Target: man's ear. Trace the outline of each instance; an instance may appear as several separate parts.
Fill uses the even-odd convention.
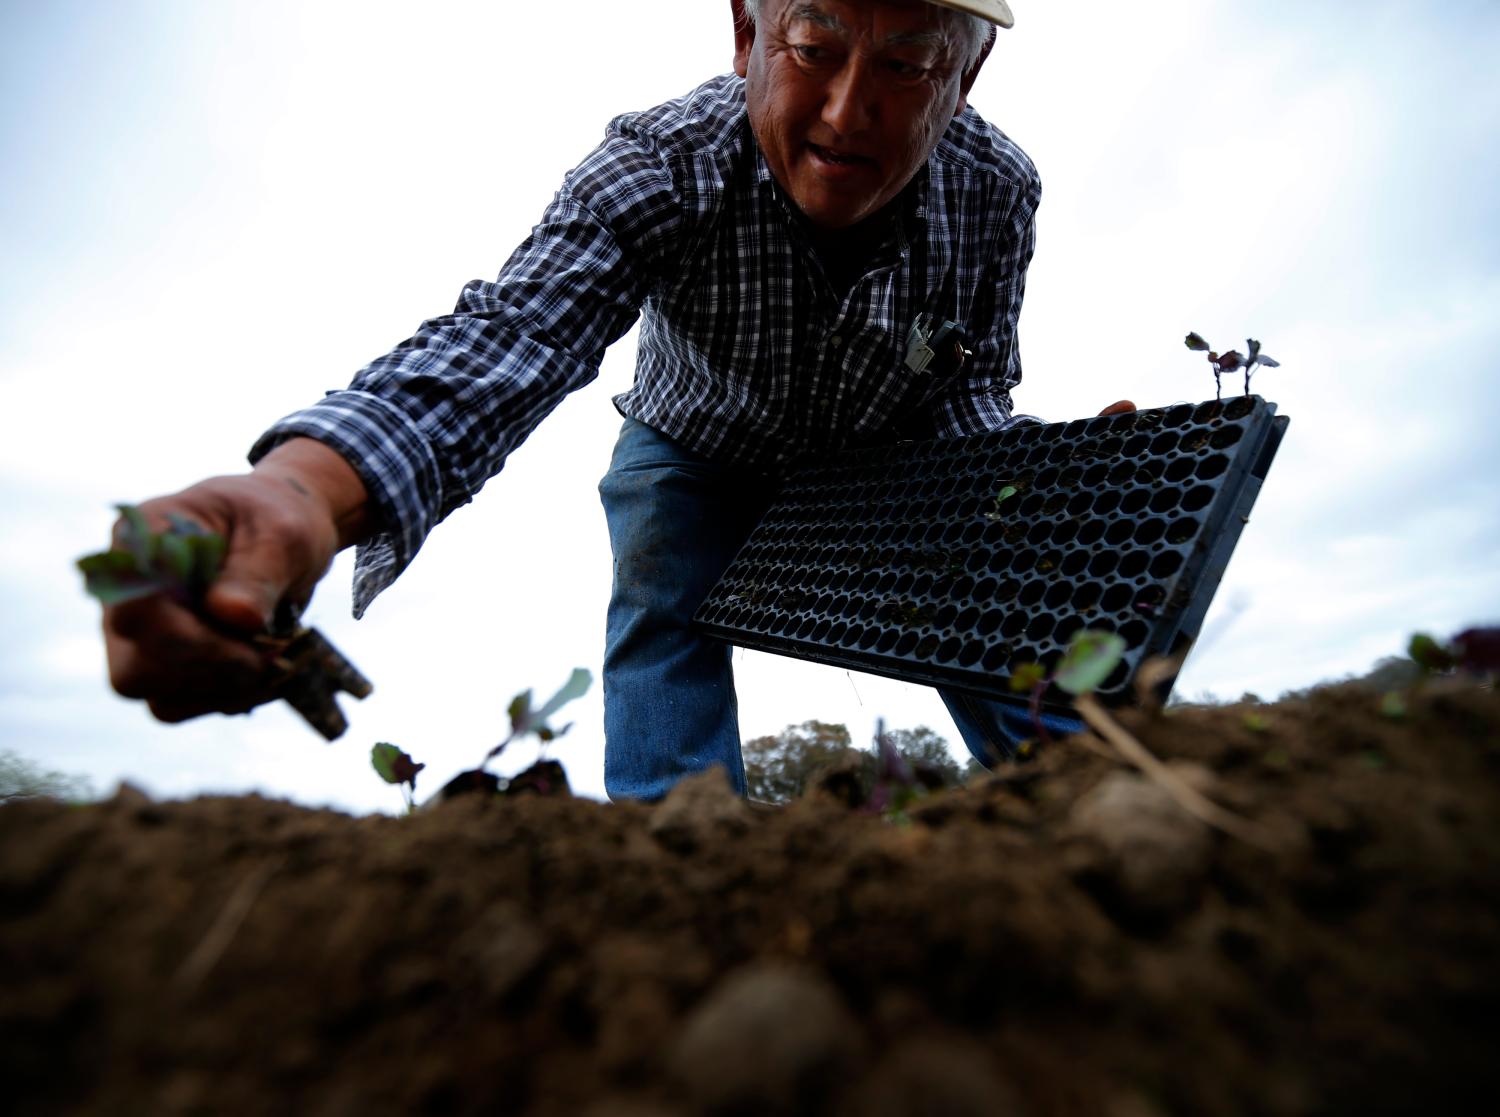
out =
[[[735,73],[743,79],[747,74],[749,59],[755,36],[755,25],[745,12],[743,0],[730,0],[734,24],[735,45],[734,64]]]
[[[983,64],[989,55],[998,37],[998,30],[992,28],[988,38],[980,54],[972,66],[967,69],[961,79],[960,95],[955,110],[955,116],[961,113],[967,105],[967,98]]]

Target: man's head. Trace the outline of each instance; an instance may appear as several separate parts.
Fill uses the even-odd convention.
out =
[[[731,0],[735,16],[735,70],[746,79],[747,108],[755,136],[777,181],[815,226],[830,229],[847,228],[879,211],[900,192],[923,165],[953,117],[960,112],[992,42],[990,22],[927,0]],[[995,0],[954,0],[1008,25],[1009,10]]]

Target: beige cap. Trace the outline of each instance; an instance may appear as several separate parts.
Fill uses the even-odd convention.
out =
[[[1012,28],[1014,20],[1006,0],[927,0],[931,3],[968,13],[1004,28]]]

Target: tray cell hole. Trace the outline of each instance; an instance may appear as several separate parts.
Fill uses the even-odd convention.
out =
[[[939,639],[934,633],[928,633],[920,639],[912,653],[915,658],[924,661],[931,660],[939,645]]]
[[[952,547],[962,546],[965,526],[965,521],[950,521],[945,524],[941,539],[942,544]]]
[[[973,584],[971,580],[967,580],[972,587],[960,583],[955,585],[951,592],[951,597],[957,600],[971,599],[982,602],[993,600],[999,588],[999,584],[994,578],[986,577]]]
[[[1002,610],[995,608],[989,608],[982,611],[973,626],[973,631],[980,636],[990,636],[999,628],[1003,615]]]
[[[1099,416],[1085,421],[1084,431],[1090,438],[1105,434],[1111,429],[1113,417]]]
[[[1227,456],[1216,454],[1204,458],[1199,464],[1195,472],[1197,477],[1202,480],[1208,480],[1219,476],[1225,472],[1229,463]]]
[[[930,574],[923,573],[916,576],[910,591],[912,597],[917,598],[926,597],[931,593],[934,583],[934,579]]]
[[[1132,602],[1133,594],[1133,587],[1126,583],[1117,582],[1109,586],[1103,593],[1100,604],[1103,611],[1107,613],[1119,613],[1129,608]]]
[[[1119,577],[1134,579],[1145,573],[1149,562],[1149,557],[1147,551],[1137,550],[1131,550],[1122,557],[1118,570]]]
[[[1051,538],[1054,543],[1065,545],[1071,542],[1078,533],[1079,529],[1077,518],[1059,521],[1055,524],[1051,533]]]
[[[1225,409],[1224,414],[1226,419],[1237,420],[1249,415],[1254,409],[1256,400],[1252,397],[1240,396],[1231,401]]]
[[[1128,515],[1137,515],[1147,506],[1151,494],[1149,490],[1143,489],[1132,489],[1124,494],[1121,500],[1120,507],[1121,511]]]
[[[1000,633],[1003,638],[1010,639],[1016,638],[1024,631],[1027,621],[1026,615],[1018,610],[1006,614],[1000,627]]]
[[[972,546],[980,541],[983,537],[988,523],[983,520],[974,520],[963,530],[960,536],[960,543],[965,546]]]
[[[1059,478],[1060,487],[1070,489],[1076,486],[1083,476],[1083,469],[1076,465],[1071,465],[1062,471]]]
[[[956,637],[951,636],[941,642],[936,653],[936,658],[941,661],[951,662],[956,659],[963,646],[962,642]]]
[[[1135,539],[1137,543],[1149,546],[1155,544],[1164,537],[1166,530],[1166,522],[1160,519],[1152,518],[1139,523],[1135,531]]]
[[[1175,488],[1159,489],[1152,494],[1149,504],[1151,511],[1159,514],[1169,512],[1177,506],[1181,496],[1181,491]]]
[[[1089,565],[1089,574],[1094,577],[1101,578],[1112,574],[1119,562],[1119,554],[1114,551],[1099,551],[1092,556]]]
[[[816,619],[812,617],[807,617],[802,620],[798,626],[795,634],[797,639],[802,640],[807,640],[818,625]]]
[[[1183,509],[1190,513],[1199,511],[1208,506],[1212,501],[1215,491],[1213,487],[1206,485],[1199,485],[1188,491],[1185,495],[1182,502]]]
[[[1089,424],[1089,420],[1075,419],[1065,424],[1062,433],[1063,441],[1072,442],[1082,437]]]
[[[1153,486],[1160,480],[1163,470],[1162,464],[1157,461],[1148,460],[1138,464],[1133,480],[1140,485]]]
[[[1156,436],[1150,443],[1150,453],[1154,456],[1165,456],[1177,448],[1179,440],[1178,436],[1175,432],[1167,431]]]
[[[1177,457],[1168,463],[1163,472],[1164,479],[1168,482],[1179,483],[1186,480],[1192,476],[1196,462],[1191,457]]]
[[[830,631],[832,627],[832,623],[825,617],[815,623],[808,635],[808,639],[815,643],[822,644],[827,640]]]
[[[1111,469],[1108,476],[1108,482],[1112,485],[1124,485],[1132,479],[1136,471],[1136,465],[1129,461],[1119,461]]]
[[[1137,412],[1129,416],[1130,424],[1135,430],[1146,431],[1154,431],[1162,425],[1163,413],[1159,410],[1149,410]]]
[[[983,654],[980,665],[987,674],[994,674],[1000,672],[1005,666],[1011,654],[1010,645],[1003,643],[990,644]]]
[[[1029,549],[1017,553],[1012,560],[1010,568],[1017,573],[1024,574],[1030,571],[1035,565],[1037,558],[1037,552]]]
[[[1150,563],[1149,571],[1152,577],[1157,580],[1163,580],[1176,574],[1183,564],[1183,557],[1176,551],[1161,551]]]
[[[1215,401],[1208,401],[1198,406],[1193,414],[1194,422],[1201,424],[1208,424],[1219,418],[1225,407],[1219,400]]]
[[[826,638],[828,643],[835,646],[844,646],[844,642],[848,631],[848,626],[841,621],[835,621],[830,628]]]
[[[1085,470],[1080,481],[1080,487],[1084,489],[1096,489],[1103,485],[1107,480],[1109,472],[1109,465],[1102,463],[1096,463]],[[1076,495],[1073,499],[1077,499]]]
[[[1070,578],[1075,578],[1084,572],[1087,567],[1090,556],[1087,551],[1079,550],[1072,550],[1065,554],[1059,566],[1060,573],[1064,576]]]
[[[954,630],[963,633],[972,632],[980,617],[980,610],[971,605],[959,612],[952,622]]]
[[[1039,442],[1046,443],[1050,443],[1056,441],[1061,435],[1061,427],[1056,424],[1045,424],[1036,432],[1036,436]]]
[[[874,598],[859,598],[858,603],[857,616],[860,621],[872,621],[880,608],[880,602]]]
[[[1054,467],[1049,467],[1037,473],[1033,483],[1033,488],[1039,490],[1046,490],[1055,486],[1060,471]],[[1036,503],[1031,506],[1033,510],[1040,505],[1039,497]],[[1034,498],[1034,492],[1028,499]]]
[[[878,587],[883,576],[880,570],[868,570],[860,580],[859,592],[866,594],[872,594],[878,591]]]
[[[1180,427],[1190,421],[1193,413],[1193,406],[1186,404],[1180,404],[1167,409],[1163,417],[1163,422],[1166,427]]]
[[[1049,609],[1058,610],[1066,606],[1073,595],[1073,586],[1066,582],[1057,582],[1048,588],[1043,597],[1043,604]]]
[[[928,526],[922,537],[922,544],[926,546],[936,545],[943,537],[945,532],[945,524],[937,519]]]
[[[875,646],[875,651],[881,654],[886,654],[892,651],[902,634],[896,629],[886,629],[881,634]]]
[[[857,642],[858,649],[866,651],[870,651],[882,636],[882,628],[871,626],[864,629]]]
[[[1193,540],[1200,530],[1200,525],[1197,520],[1184,517],[1173,521],[1168,529],[1166,539],[1169,544],[1180,546]]]
[[[778,613],[775,617],[772,627],[772,631],[777,635],[787,635],[792,629],[797,618],[784,613]]]
[[[916,632],[908,631],[900,634],[892,650],[893,654],[902,657],[909,657],[916,646],[919,638]]]
[[[1032,526],[1026,537],[1028,543],[1038,546],[1048,541],[1053,531],[1053,524],[1048,520],[1037,520]]]
[[[1018,604],[1023,608],[1028,609],[1034,606],[1041,600],[1046,588],[1046,581],[1033,580],[1025,583],[1018,596]]]
[[[1077,543],[1085,547],[1092,546],[1103,536],[1106,526],[1106,521],[1099,519],[1094,519],[1086,522],[1080,527],[1077,538]]]
[[[1054,631],[1054,639],[1061,645],[1065,647],[1070,643],[1074,635],[1085,626],[1082,619],[1076,616],[1070,616],[1061,620]]]
[[[1225,449],[1240,441],[1243,434],[1242,428],[1238,426],[1225,426],[1213,432],[1210,438],[1210,446],[1216,449]]]
[[[1140,648],[1145,644],[1150,634],[1150,625],[1142,619],[1133,619],[1120,626],[1119,634],[1129,648]]]
[[[930,622],[932,627],[942,631],[948,629],[952,626],[958,610],[953,604],[944,604],[935,611]]]
[[[1121,519],[1111,522],[1106,530],[1104,538],[1105,543],[1114,546],[1120,546],[1131,540],[1133,533],[1133,525],[1131,521]]]
[[[1073,608],[1081,612],[1086,612],[1098,606],[1102,591],[1098,582],[1086,581],[1078,583],[1072,596]]]
[[[1124,440],[1122,445],[1120,441],[1116,440],[1111,452],[1111,456],[1119,454],[1127,458],[1135,459],[1146,453],[1151,444],[1151,437],[1145,434],[1140,433],[1132,435],[1129,439]]]

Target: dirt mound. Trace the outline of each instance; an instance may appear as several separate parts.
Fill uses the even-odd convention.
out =
[[[729,797],[717,775],[690,782],[659,807],[534,798],[459,801],[408,818],[353,818],[250,797],[155,803],[129,791],[94,807],[22,802],[0,809],[0,1064],[11,1113],[212,1114],[494,1113],[631,1115],[804,1113],[1105,1115],[1459,1112],[1495,1088],[1500,980],[1500,696],[1478,689],[1435,689],[1413,699],[1405,719],[1382,718],[1371,692],[1343,686],[1272,706],[1189,708],[1127,722],[1158,755],[1218,802],[1258,821],[1277,847],[1270,853],[1206,828],[1118,763],[1069,743],[978,785],[924,800],[901,827],[816,795],[778,812],[755,812]]]

